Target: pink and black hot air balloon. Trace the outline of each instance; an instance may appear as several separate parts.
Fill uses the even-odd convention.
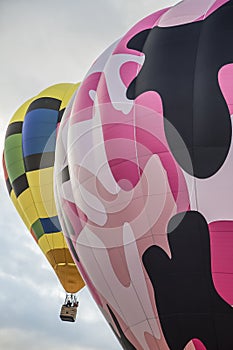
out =
[[[233,1],[221,0],[185,0],[172,7],[158,11],[139,22],[127,33],[104,52],[93,64],[76,95],[69,113],[63,118],[58,137],[55,167],[56,189],[61,221],[80,270],[94,298],[125,350],[233,350],[233,157],[232,134],[233,94]]]

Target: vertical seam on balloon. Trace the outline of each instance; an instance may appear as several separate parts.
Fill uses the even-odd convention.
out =
[[[199,51],[199,43],[201,42],[201,38],[203,30],[204,24],[204,20],[202,20],[202,24],[199,36],[195,63],[194,79],[193,92],[193,111],[194,109],[194,93],[195,89],[196,71],[196,64]],[[195,175],[194,177],[194,187],[195,191],[196,207],[197,212],[199,212],[198,204],[198,200],[197,181]],[[210,299],[211,317],[214,329],[216,330],[216,325],[214,319],[214,313],[211,301]],[[215,338],[216,344],[218,344],[217,333],[216,331],[215,333],[216,337]],[[209,250],[210,258],[211,260],[211,252],[210,247],[209,245]],[[198,220],[198,227],[200,227],[200,223]],[[193,114],[193,124],[194,122],[194,112]],[[203,252],[202,257],[205,255],[205,252]],[[195,152],[194,154],[194,163],[195,161]],[[193,128],[193,132],[194,134],[194,126]],[[193,139],[194,139],[194,135],[193,134]],[[200,246],[201,247],[202,247],[201,243]],[[210,241],[210,236],[209,239]],[[212,277],[212,272],[211,275]],[[204,267],[204,264],[203,265]]]
[[[133,121],[134,137],[134,143],[135,151],[137,166],[138,175],[138,179],[140,179],[140,166],[138,157],[137,142],[136,124],[135,117],[136,119],[136,106],[135,101],[134,99],[133,116]],[[139,65],[138,63],[137,70],[136,76],[137,75],[138,75],[140,70],[141,70],[142,66],[139,70]],[[136,85],[135,83],[135,87],[136,89]],[[143,64],[144,65],[145,61]]]
[[[135,109],[136,109],[135,100],[134,101],[134,113],[133,111],[134,119],[134,135],[135,147],[136,157],[138,165],[137,167],[138,169],[138,177],[140,180],[140,165],[138,159],[138,155],[136,137],[135,112],[136,112]],[[153,334],[154,337],[153,328],[152,330],[150,323],[148,321],[147,316],[139,298],[139,296],[138,299],[141,305],[145,315],[146,323],[147,321],[149,328],[151,329],[151,333]],[[144,54],[145,59],[142,66],[137,65],[137,71],[136,75],[137,77],[139,73],[145,63],[146,59],[146,55]],[[137,292],[133,284],[131,280],[131,282],[132,286],[135,291],[135,294],[138,296]],[[156,337],[153,338],[156,340],[156,343],[159,349],[160,350],[160,346],[159,345]],[[147,37],[145,41],[146,42],[151,31],[149,31]],[[147,221],[150,223],[147,213],[146,212]],[[153,236],[150,227],[150,231],[153,239]],[[136,83],[134,86],[134,91],[136,88]],[[152,26],[150,29],[152,30]],[[145,45],[144,43],[143,47],[144,49],[144,45]],[[144,107],[139,107],[142,108]],[[160,17],[161,19],[161,16]],[[142,55],[143,57],[143,54]]]
[[[134,109],[134,113],[133,111],[134,119],[134,138],[136,142],[135,120],[135,106]],[[148,34],[146,38],[144,43],[143,48],[144,49],[145,44],[151,31],[153,27],[147,29],[150,29],[150,31],[148,31]],[[142,66],[138,66],[140,65],[138,63],[137,71],[136,75],[140,74],[139,73],[142,68]],[[138,164],[138,176],[140,180],[140,171],[139,162]],[[137,146],[136,148],[136,157],[138,163],[138,157]],[[156,341],[157,346],[158,346],[160,350],[160,348],[159,344],[155,336],[154,338]],[[151,329],[153,335],[153,330],[152,330],[150,325],[147,319],[147,317],[146,320],[148,324],[150,329]],[[134,94],[135,96],[136,85],[135,83],[134,88]],[[144,54],[145,59],[143,65],[145,64],[146,59],[146,55]],[[137,295],[136,291],[131,281],[132,286],[135,291],[136,295]],[[147,215],[147,220],[149,221],[148,217]],[[134,99],[134,103],[135,105],[135,101]],[[144,51],[143,49],[142,52]],[[163,105],[163,100],[162,103]],[[153,239],[153,234],[152,237]],[[142,309],[144,310],[143,307]],[[163,332],[162,333],[164,336]],[[158,19],[157,21],[159,21]],[[146,316],[146,312],[145,315]],[[143,54],[142,55],[143,57]],[[150,230],[151,232],[151,229]],[[159,321],[160,323],[160,320]]]
[[[137,144],[136,140],[136,136],[135,115],[135,99],[134,102],[134,113],[133,111],[134,119],[134,141],[136,145],[135,146],[135,150],[137,162],[138,173],[138,177],[140,180],[140,166],[138,160]],[[142,68],[141,66],[140,68],[138,63],[137,72],[136,74],[137,76]],[[145,213],[147,218],[147,220],[150,224],[150,221],[148,217],[147,213]],[[142,54],[145,58],[143,65],[145,64],[146,57],[145,53],[144,55]],[[134,86],[134,94],[135,96],[136,83]],[[146,39],[145,42],[147,40],[150,33],[149,31]],[[150,227],[150,230],[152,238],[153,238],[153,235]],[[143,108],[145,107],[141,107],[139,108]],[[152,29],[151,27],[150,29]],[[144,45],[143,46],[144,48]]]
[[[196,83],[197,65],[199,49],[199,45],[201,40],[201,36],[203,28],[203,19],[201,27],[197,44],[197,47],[195,60],[194,69],[193,88],[192,110],[193,111],[192,120],[192,145],[193,159],[194,163],[193,164],[193,168],[195,168],[195,163],[196,165],[195,158],[196,160],[195,148],[194,137],[195,111],[194,105],[195,103],[195,87]],[[195,200],[195,206],[197,207],[194,209],[198,212],[199,212],[198,205],[198,198],[197,183],[195,175],[193,170],[193,173],[194,184]],[[199,230],[199,220],[198,223],[198,227],[197,227]],[[200,243],[200,247],[202,247],[201,242]]]
[[[143,53],[144,50],[142,50],[141,54],[142,58],[144,55],[144,61],[142,65],[142,66],[138,64],[137,65],[136,75],[137,77],[142,68],[145,63],[146,59],[146,55],[144,54]],[[133,114],[134,118],[134,141],[136,144],[136,138],[135,121],[135,99],[134,102],[134,110]],[[145,44],[152,29],[152,26],[151,28],[147,28],[149,29],[148,34],[144,42],[143,49],[144,49]],[[137,145],[135,145],[135,150],[137,162],[138,162],[138,158]],[[140,180],[140,168],[138,163],[138,177]],[[136,96],[135,93],[136,88],[136,84],[134,84],[134,96]]]
[[[198,210],[198,204],[197,187],[196,178],[194,172],[195,165],[196,161],[195,150],[194,137],[195,111],[194,105],[195,103],[195,89],[196,83],[197,65],[199,49],[199,46],[201,39],[202,30],[203,26],[203,22],[202,20],[202,25],[200,31],[197,46],[195,60],[194,66],[193,85],[193,89],[192,108],[192,145],[191,152],[193,152],[193,159],[194,163],[191,162],[192,166],[192,170],[193,174],[192,175],[194,180],[194,184],[195,202],[195,210],[199,211]]]

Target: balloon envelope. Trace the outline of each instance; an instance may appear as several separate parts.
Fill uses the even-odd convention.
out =
[[[53,171],[57,129],[58,129],[64,111],[69,101],[80,84],[69,84],[64,83],[52,86],[44,90],[36,96],[23,104],[16,112],[10,122],[6,134],[3,162],[6,181],[9,193],[15,207],[27,227],[50,263],[67,293],[75,293],[85,285],[80,275],[69,251],[63,235],[57,214],[53,190]]]
[[[120,40],[107,49],[91,67],[74,100],[70,118],[60,127],[58,145],[63,147],[64,157],[57,154],[55,165],[57,196],[72,241],[88,286],[100,308],[125,350],[182,350],[233,350],[233,337],[231,329],[233,322],[233,200],[232,176],[233,172],[232,124],[233,88],[233,1],[216,0],[196,1],[185,0],[174,6],[152,14],[137,24]]]

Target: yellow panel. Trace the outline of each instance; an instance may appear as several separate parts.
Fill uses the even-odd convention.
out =
[[[53,248],[51,247],[47,238],[48,234],[45,234],[39,238],[38,243],[39,246],[44,253],[45,254]]]
[[[50,97],[55,98],[61,100],[63,99],[67,91],[69,91],[71,88],[70,97],[71,97],[73,93],[77,87],[74,87],[78,84],[65,83],[61,83],[52,86],[42,91],[38,94],[37,98],[44,97]],[[65,106],[66,107],[67,103]]]
[[[39,217],[50,217],[57,216],[57,212],[55,203],[53,187],[53,167],[49,167],[51,168],[42,169],[30,172],[27,173],[27,177],[29,185],[38,213]]]
[[[18,198],[18,201],[23,209],[27,209],[28,208],[34,206],[34,201],[31,195],[31,192],[29,188],[28,188],[20,194]]]
[[[39,202],[34,201],[37,213],[39,218],[46,218],[50,216],[48,213],[48,212],[42,201],[41,202],[37,201]],[[33,196],[34,198],[34,195]]]
[[[32,98],[28,100],[21,106],[20,106],[11,119],[9,124],[16,122],[22,122],[24,120],[25,114],[30,104],[35,98]]]
[[[54,196],[53,185],[54,184],[49,184],[51,185],[43,185],[40,192],[42,201],[43,201],[44,206],[48,215],[52,217],[57,215],[57,213]]]
[[[39,179],[41,186],[53,184],[54,167],[50,167],[45,169],[40,169]]]
[[[65,108],[69,102],[72,96],[77,89],[79,87],[80,83],[74,84],[66,83],[62,83],[53,86],[47,89],[42,91],[37,97],[43,97],[43,96],[56,98],[60,100],[61,100],[61,104],[60,109],[61,110]]]
[[[80,84],[79,82],[78,84],[74,84],[70,86],[70,88],[66,90],[65,94],[62,98],[62,102],[60,108],[60,110],[64,109],[68,104],[75,91],[76,91]]]
[[[49,167],[49,168],[42,169],[31,171],[27,173],[28,182],[32,185],[39,184],[42,186],[47,184],[51,184],[53,181],[53,167]]]
[[[15,194],[13,190],[11,192],[11,196],[10,196],[13,203],[15,207],[21,218],[25,224],[28,229],[30,230],[31,225],[30,224],[28,221],[27,217],[26,217],[22,208],[18,202],[18,201]]]
[[[34,184],[34,186],[39,184],[39,170],[34,170],[36,171],[31,171],[27,173],[27,178],[29,185],[29,186],[33,186]]]
[[[42,203],[36,203],[36,205],[38,208],[38,213],[41,218],[50,217],[58,216],[57,215],[57,210],[55,204],[54,198],[51,198],[51,201],[47,201]]]
[[[37,211],[35,207],[35,204],[31,195],[30,189],[29,188],[22,192],[18,198],[18,201],[21,206],[23,209],[24,214],[26,217],[30,225],[30,226],[38,219],[38,215]]]
[[[54,248],[56,249],[60,248],[67,247],[63,234],[64,233],[58,232],[60,233],[54,233],[52,238],[51,243],[52,243]]]
[[[41,196],[41,191],[39,187],[36,187],[30,186],[30,189],[31,195],[33,199],[34,205],[37,212],[38,217],[42,218],[48,217],[50,216]]]
[[[61,232],[57,232],[57,233],[44,234],[39,240],[38,243],[42,250],[46,253],[50,250],[53,249],[59,249],[67,247],[65,240],[62,233]]]
[[[52,217],[57,216],[57,211],[55,205],[54,199],[51,199],[51,201],[43,202],[36,201],[34,202],[38,215],[38,217],[43,218]]]
[[[68,89],[70,87],[70,83],[59,83],[61,84],[56,84],[47,88],[43,90],[38,94],[37,98],[48,97],[49,97],[53,98],[62,100],[60,99],[63,97],[64,93],[64,91]]]
[[[30,222],[30,227],[32,226],[34,222],[38,219],[38,214],[34,206],[32,207],[28,207],[28,208],[23,211],[25,211],[25,215],[28,219],[29,224]]]
[[[39,186],[33,186],[29,185],[31,193],[32,196],[35,203],[39,203],[43,201],[41,195],[41,191]]]
[[[55,202],[53,187],[53,183],[49,184],[43,184],[43,185],[41,189],[41,196],[45,207],[49,215],[49,216],[53,216],[57,215],[57,212]]]

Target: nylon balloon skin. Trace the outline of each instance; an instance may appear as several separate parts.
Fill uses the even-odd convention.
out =
[[[185,0],[173,7],[161,10],[149,16],[138,23],[118,41],[111,45],[92,65],[74,99],[69,115],[63,119],[58,138],[58,150],[55,161],[56,187],[57,198],[65,227],[86,283],[102,312],[125,350],[233,350],[233,335],[231,330],[233,322],[233,195],[232,179],[233,169],[232,125],[233,87],[233,1],[221,0],[209,0],[199,1]]]
[[[44,90],[36,96],[23,104],[16,112],[10,121],[6,134],[3,162],[5,177],[8,190],[12,201],[15,207],[22,219],[51,265],[66,292],[75,293],[84,286],[83,280],[79,273],[66,244],[61,228],[57,214],[53,190],[53,171],[56,140],[56,134],[64,111],[69,101],[80,84],[72,84],[65,83],[52,86]]]

